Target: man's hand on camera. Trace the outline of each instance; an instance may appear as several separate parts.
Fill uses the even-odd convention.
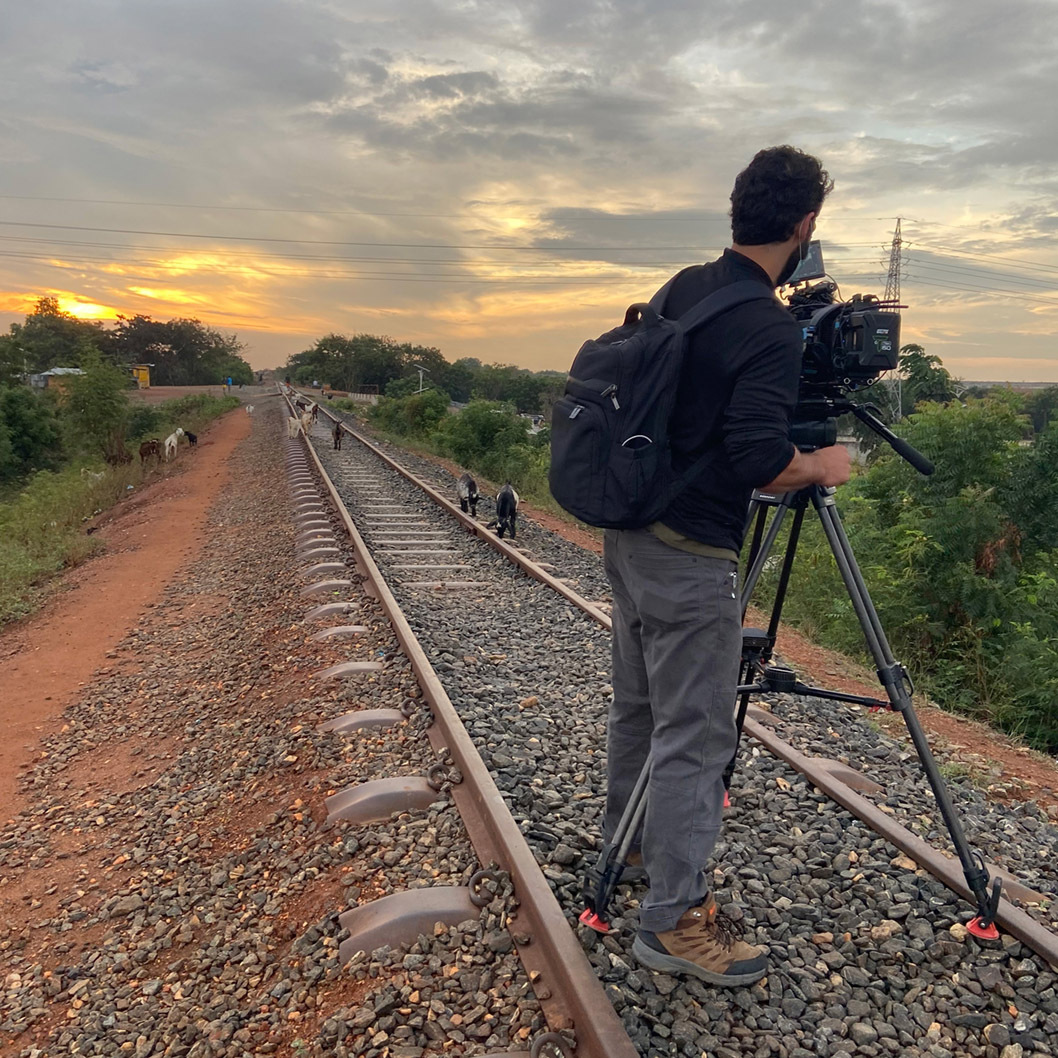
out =
[[[761,487],[764,492],[783,492],[797,490],[811,485],[838,486],[848,481],[851,473],[851,462],[848,450],[841,444],[805,453],[795,449],[793,458],[784,470],[770,483]]]

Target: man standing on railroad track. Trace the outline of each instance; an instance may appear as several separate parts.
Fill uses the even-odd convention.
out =
[[[653,759],[641,845],[630,858],[650,879],[632,952],[646,967],[669,973],[691,974],[718,986],[747,985],[764,976],[768,965],[764,951],[737,939],[730,923],[720,920],[705,870],[721,826],[724,795],[723,771],[736,750],[735,700],[742,638],[737,566],[752,489],[791,491],[812,485],[835,486],[849,480],[849,455],[842,445],[801,453],[789,440],[790,417],[797,401],[803,344],[800,326],[776,298],[740,303],[690,334],[669,432],[677,475],[704,456],[704,466],[655,523],[640,530],[607,530],[604,565],[613,590],[613,699],[608,728],[608,793],[603,832],[612,836],[649,753]],[[736,180],[731,198],[733,244],[717,261],[684,269],[674,279],[661,311],[674,320],[712,292],[739,281],[755,280],[773,289],[787,282],[805,252],[832,181],[817,159],[787,145],[760,151]]]

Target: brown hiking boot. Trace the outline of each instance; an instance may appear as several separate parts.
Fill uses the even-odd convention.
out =
[[[649,880],[640,849],[629,852],[625,865],[620,878],[621,883],[634,884]]]
[[[704,903],[685,912],[674,929],[655,933],[640,929],[633,944],[632,952],[639,962],[656,971],[674,974],[690,974],[712,984],[726,987],[753,984],[767,972],[767,960],[761,949],[747,944],[735,937],[727,920],[719,919],[714,897],[710,895]]]

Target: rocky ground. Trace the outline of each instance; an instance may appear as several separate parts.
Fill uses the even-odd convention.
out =
[[[339,912],[400,888],[466,880],[478,866],[452,805],[442,794],[426,816],[365,828],[324,824],[323,798],[345,786],[380,775],[422,773],[430,753],[418,718],[391,734],[352,738],[315,732],[317,723],[359,706],[395,706],[416,693],[390,631],[367,599],[351,617],[369,630],[355,642],[312,643],[294,555],[294,527],[283,465],[278,408],[254,416],[252,436],[231,457],[232,485],[218,497],[209,514],[209,544],[197,562],[179,573],[62,716],[61,728],[45,738],[20,781],[24,808],[0,830],[0,1053],[36,1058],[70,1054],[160,1056],[347,1054],[399,1058],[514,1049],[542,1027],[542,1017],[514,955],[487,946],[503,919],[502,893],[475,919],[420,939],[412,949],[358,956],[343,970],[338,964]],[[351,656],[383,659],[383,671],[338,684],[314,680],[310,674]]]
[[[752,989],[727,993],[640,970],[627,954],[640,891],[623,888],[615,924],[620,932],[600,942],[589,932],[581,936],[615,1006],[643,1055],[834,1055],[1002,1055],[1052,1055],[1058,1035],[1058,975],[1009,936],[991,947],[980,945],[965,932],[969,908],[858,821],[809,787],[802,776],[750,746],[735,777],[734,805],[717,852],[717,897],[747,937],[771,950],[773,973]],[[520,575],[457,529],[445,539],[478,587],[455,595],[402,588],[396,575],[390,582],[421,639],[572,922],[580,908],[579,876],[597,847],[597,823],[602,804],[605,707],[608,690],[608,634],[553,593]],[[876,799],[902,822],[937,843],[946,840],[930,793],[907,746],[889,737],[861,708],[776,695],[768,704],[782,723],[780,734],[808,751],[846,760],[884,784]],[[1058,832],[1043,809],[1030,802],[1009,806],[986,799],[971,783],[953,783],[953,793],[972,843],[1048,895],[1029,912],[1047,925],[1053,922],[1050,900],[1057,887]],[[552,563],[591,599],[605,590],[598,557],[527,523],[518,540]],[[317,446],[348,502],[357,505],[353,447],[333,454],[320,426]],[[387,494],[430,517],[431,506],[409,487],[393,482]]]
[[[352,783],[383,775],[421,773],[430,757],[419,713],[393,732],[352,738],[316,732],[318,722],[357,707],[397,706],[416,695],[404,660],[372,600],[358,596],[352,619],[369,630],[355,641],[312,642],[297,564],[277,405],[271,402],[253,416],[252,434],[229,460],[232,476],[210,508],[207,546],[161,592],[45,736],[20,778],[19,810],[0,830],[0,1053],[32,1058],[66,1055],[346,1055],[358,1058],[419,1058],[521,1050],[543,1025],[537,1002],[500,929],[509,896],[501,887],[479,917],[397,949],[362,953],[345,970],[338,965],[339,912],[409,886],[466,881],[478,865],[448,798],[442,794],[426,814],[359,828],[324,823],[323,798]],[[769,945],[773,970],[754,988],[727,992],[641,970],[627,953],[641,890],[622,886],[613,937],[582,933],[584,947],[641,1054],[717,1058],[910,1055],[1039,1058],[1058,1052],[1058,975],[1015,941],[979,946],[961,927],[967,908],[780,763],[752,749],[744,757],[715,875],[726,913],[750,939]],[[608,637],[566,604],[455,533],[475,576],[491,586],[443,607],[435,594],[403,591],[407,609],[572,922],[580,909],[579,876],[598,842]],[[839,744],[851,761],[866,762],[886,783],[882,801],[932,834],[937,822],[902,745],[855,711],[778,698],[771,705],[801,746],[814,752]],[[973,838],[1040,887],[1055,887],[1056,832],[1045,812],[1030,803],[1011,813],[964,783],[955,791]],[[520,537],[594,598],[605,592],[597,558],[527,523]],[[382,660],[383,670],[340,683],[320,682],[311,673],[350,658]]]

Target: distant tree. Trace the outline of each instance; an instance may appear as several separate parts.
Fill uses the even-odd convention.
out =
[[[453,363],[446,365],[437,381],[441,388],[450,394],[452,400],[462,403],[466,403],[471,399],[474,383],[482,368],[480,361],[475,358],[461,358]]]
[[[312,348],[291,356],[283,372],[292,376],[297,383],[306,384],[318,380],[336,389],[352,391],[371,385],[384,392],[390,383],[408,374],[415,365],[424,366],[432,381],[438,384],[446,364],[438,349],[397,342],[391,338],[362,334],[349,336],[331,333],[318,340]]]
[[[1050,386],[1045,388],[1031,391],[1024,396],[1023,409],[1031,421],[1034,433],[1041,434],[1055,418],[1055,413],[1058,409],[1058,386]]]
[[[137,363],[151,363],[151,383],[158,385],[210,385],[230,376],[236,383],[253,383],[253,371],[241,356],[243,346],[234,335],[224,335],[194,319],[175,319],[167,322],[157,321],[146,315],[138,314],[132,317],[120,317],[117,326],[106,335],[106,350],[114,359],[126,365]]]
[[[901,395],[902,412],[905,416],[913,412],[917,405],[925,402],[946,403],[957,397],[955,382],[949,372],[944,368],[940,357],[932,354],[927,354],[922,346],[912,343],[903,346],[900,351],[899,370],[902,378]]]
[[[23,385],[0,388],[0,434],[7,438],[7,445],[0,439],[0,478],[6,479],[19,478],[41,469],[51,469],[61,464],[63,453],[61,431],[53,401]]]
[[[43,372],[55,367],[80,367],[82,354],[87,350],[101,350],[105,340],[105,332],[100,323],[81,320],[60,308],[56,298],[42,297],[37,302],[33,312],[26,316],[22,324],[12,324],[7,335],[0,337],[0,385],[23,380],[25,375]]]
[[[128,377],[122,369],[95,353],[82,355],[81,361],[84,374],[70,377],[68,393],[63,403],[63,410],[74,437],[90,448],[98,450],[106,461],[115,464],[128,461],[124,440],[128,413]]]

